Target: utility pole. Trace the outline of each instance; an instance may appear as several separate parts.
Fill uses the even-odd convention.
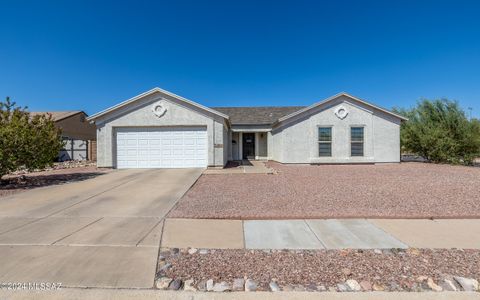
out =
[[[472,107],[468,107],[469,112],[469,116],[470,122],[472,119],[472,112],[473,108]]]

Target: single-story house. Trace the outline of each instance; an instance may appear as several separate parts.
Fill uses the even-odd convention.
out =
[[[166,168],[205,167],[209,166],[222,167],[230,160],[256,159],[273,160],[282,163],[388,163],[400,161],[400,125],[405,118],[378,106],[345,93],[341,93],[306,107],[207,107],[159,88],[155,88],[91,116],[87,119],[97,125],[97,163],[99,167],[128,168]]]
[[[61,129],[63,139],[65,144],[64,148],[60,151],[58,158],[59,161],[75,160],[95,160],[96,156],[96,126],[87,121],[86,122],[87,115],[84,111],[53,111],[49,112],[31,112],[30,115],[50,115],[55,123],[56,127]]]

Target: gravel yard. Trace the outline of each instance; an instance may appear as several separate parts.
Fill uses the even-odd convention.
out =
[[[291,251],[281,250],[269,252],[258,250],[211,250],[204,254],[201,250],[191,254],[184,250],[173,249],[161,251],[158,277],[166,277],[183,281],[192,279],[197,285],[210,279],[217,283],[223,281],[231,286],[236,278],[250,278],[258,284],[260,290],[268,290],[270,281],[275,281],[282,290],[297,289],[320,290],[327,289],[341,291],[345,282],[351,278],[361,284],[363,290],[410,291],[431,290],[427,282],[430,277],[434,283],[445,287],[445,279],[453,282],[457,289],[461,290],[452,276],[458,276],[476,279],[480,279],[480,250],[435,250],[411,248],[407,250],[337,250]]]
[[[332,218],[455,218],[480,217],[480,168],[422,163],[410,163],[375,165],[285,165],[269,161],[268,166],[274,168],[279,174],[242,174],[202,175],[197,182],[179,202],[168,217],[183,218],[275,219]]]
[[[75,162],[56,163],[53,167],[46,170],[33,172],[19,171],[3,177],[0,183],[0,198],[34,188],[53,185],[61,184],[89,179],[106,173],[109,170],[98,169],[95,165],[95,163]]]

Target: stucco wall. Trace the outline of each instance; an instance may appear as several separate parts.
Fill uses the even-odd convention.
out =
[[[239,138],[239,133],[237,132],[232,132],[232,137],[230,141],[232,149],[232,160],[240,160],[239,153],[239,147],[240,143]],[[235,145],[231,142],[236,141]]]
[[[268,155],[267,149],[268,145],[267,140],[267,133],[261,132],[262,133],[258,133],[258,158],[261,159],[267,159]]]
[[[152,95],[147,96],[125,107],[120,108],[96,120],[97,128],[97,165],[100,167],[115,167],[115,158],[116,154],[115,145],[115,128],[120,127],[144,127],[167,126],[199,126],[206,127],[207,132],[208,152],[208,166],[223,166],[226,162],[227,149],[224,145],[225,132],[224,131],[224,120],[220,117],[205,111],[169,96],[157,93]],[[159,102],[167,108],[167,112],[160,118],[152,113],[152,104]],[[217,147],[213,146],[217,143]]]
[[[271,152],[273,160],[285,163],[324,163],[377,162],[399,162],[399,142],[400,120],[370,107],[354,101],[349,98],[342,96],[324,106],[312,111],[308,114],[297,118],[272,130],[272,142],[274,148]],[[364,157],[350,157],[350,130],[351,126],[364,126]],[[332,126],[332,157],[318,157],[318,130],[320,126]],[[335,109],[341,105],[348,110],[348,116],[342,120],[335,115]]]
[[[62,130],[62,136],[68,137],[73,139],[86,140],[96,140],[96,128],[94,124],[90,124],[89,122],[85,120],[86,116],[84,113],[79,113],[59,121],[54,124]]]

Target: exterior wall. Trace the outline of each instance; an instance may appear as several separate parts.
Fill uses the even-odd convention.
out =
[[[257,155],[259,159],[267,159],[268,157],[268,153],[267,149],[268,149],[267,139],[267,135],[266,131],[265,133],[261,132],[263,133],[257,133],[258,137],[257,139],[258,145],[258,151]]]
[[[375,142],[374,144],[375,162],[381,163],[384,162],[399,162],[401,157],[400,148],[400,127],[401,123],[398,119],[384,113],[380,112],[374,115],[374,119],[373,119],[375,131],[374,132],[374,138]]]
[[[231,159],[231,144],[230,133],[226,125],[222,125],[223,135],[222,141],[221,141],[223,152],[223,156],[222,165],[225,165],[228,160]]]
[[[232,137],[230,142],[232,145],[232,160],[240,160],[240,153],[239,149],[240,141],[239,133],[237,132],[232,132]],[[234,143],[233,145],[233,141],[236,141],[235,145]]]
[[[57,127],[59,127],[62,131],[62,136],[68,137],[73,139],[84,140],[96,140],[96,128],[94,124],[91,124],[85,120],[86,116],[84,113],[79,113],[77,114],[61,120],[55,123]]]
[[[272,130],[272,140],[274,149],[272,149],[272,159],[284,163],[362,163],[385,162],[400,162],[399,147],[400,120],[384,113],[373,109],[346,97],[342,96],[331,102],[325,107],[320,107],[306,115],[297,118]],[[364,126],[364,157],[350,157],[350,130],[351,126]],[[332,127],[332,157],[318,157],[318,129],[321,125]],[[350,113],[342,120],[335,115],[335,109],[341,105]]]
[[[274,146],[273,145],[273,138],[272,133],[271,131],[267,133],[267,159],[271,159],[273,156],[273,150]]]
[[[220,117],[166,95],[156,93],[148,96],[130,105],[118,109],[96,120],[97,128],[97,165],[100,167],[115,167],[116,148],[115,150],[116,133],[115,128],[122,127],[189,126],[197,126],[205,127],[207,131],[208,149],[208,166],[224,166],[226,162],[227,149],[224,146],[225,133],[224,128],[224,120]],[[168,110],[163,116],[157,117],[152,111],[152,104],[159,102]]]

